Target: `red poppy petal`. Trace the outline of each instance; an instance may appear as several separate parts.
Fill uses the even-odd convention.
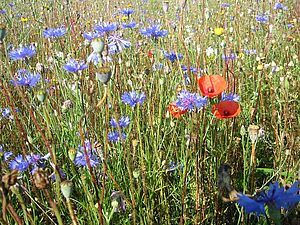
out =
[[[235,117],[239,115],[241,111],[240,104],[234,101],[223,101],[215,105],[213,105],[212,109],[212,113],[218,118],[220,119],[231,118]]]
[[[211,75],[209,76],[201,76],[198,80],[198,84],[202,94],[205,96],[212,97],[210,98],[217,96],[223,92],[226,89],[227,85],[226,81],[223,76],[217,75]]]

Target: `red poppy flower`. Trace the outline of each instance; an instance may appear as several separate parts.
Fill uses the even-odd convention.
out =
[[[169,111],[174,118],[179,118],[179,117],[187,112],[187,108],[186,110],[180,109],[181,108],[177,106],[175,102],[171,102],[173,103],[170,103],[167,110]]]
[[[202,76],[199,78],[198,79],[198,84],[202,94],[211,98],[217,96],[223,92],[226,88],[227,84],[225,78],[219,75],[211,75],[209,76]]]
[[[219,119],[233,118],[239,115],[241,111],[240,105],[238,102],[232,101],[223,101],[219,103],[212,106],[212,113]]]

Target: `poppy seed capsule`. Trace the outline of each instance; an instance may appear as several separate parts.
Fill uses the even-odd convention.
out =
[[[106,86],[109,81],[111,77],[112,73],[110,67],[102,67],[98,69],[98,72],[96,72],[96,79],[100,81],[104,84],[105,84]]]
[[[215,90],[211,87],[210,87],[207,89],[208,93],[213,93],[214,91]]]

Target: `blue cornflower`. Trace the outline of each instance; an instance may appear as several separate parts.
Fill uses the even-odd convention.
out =
[[[221,97],[221,101],[232,101],[239,102],[240,100],[240,96],[239,96],[236,94],[231,93],[227,94],[224,92],[222,92]]]
[[[93,52],[88,56],[87,61],[87,63],[93,62],[94,65],[96,65],[101,61],[101,57],[99,53],[95,52]]]
[[[160,25],[155,24],[147,28],[145,28],[140,30],[141,34],[147,37],[152,37],[156,39],[158,39],[160,37],[164,37],[168,34],[167,30],[161,30]]]
[[[120,13],[128,17],[133,13],[136,11],[130,8],[127,8],[125,9],[120,10]]]
[[[128,23],[123,23],[121,24],[123,28],[127,29],[125,28],[131,28],[131,29],[136,27],[137,25],[137,23],[133,21]]]
[[[87,154],[90,160],[90,163],[91,167],[95,167],[99,164],[99,160],[97,156],[94,153],[96,150],[92,148],[92,145],[89,140],[85,140],[84,144],[84,146],[83,146],[79,145],[78,148],[78,150],[76,156],[74,160],[75,165],[78,166],[87,166],[86,156],[84,153],[84,148],[85,145],[86,150],[88,154]]]
[[[128,126],[130,122],[130,118],[127,116],[121,116],[121,119],[120,117],[118,124],[117,122],[113,117],[110,121],[110,125],[115,128],[118,126],[121,128],[124,128]]]
[[[285,209],[289,209],[295,206],[300,200],[300,194],[298,193],[300,189],[298,186],[300,182],[295,182],[289,189],[285,190],[284,187],[279,187],[278,181],[273,184],[271,183],[267,192],[263,191],[257,194],[254,199],[252,199],[245,195],[241,194],[237,195],[239,196],[238,202],[239,205],[245,208],[246,213],[254,213],[258,216],[262,214],[264,215],[266,214],[265,209],[265,205],[268,205],[272,207],[276,206],[276,209],[284,208]]]
[[[96,38],[98,38],[102,36],[100,33],[96,32],[87,32],[83,34],[83,36],[86,40],[91,41],[95,39]]]
[[[4,161],[7,161],[13,154],[13,153],[9,151],[5,151],[4,153],[4,146],[2,143],[0,146],[0,154],[1,152],[0,157],[2,153]]]
[[[172,63],[183,58],[182,54],[178,53],[176,53],[173,51],[172,51],[169,53],[165,51],[164,52],[164,56],[169,59]]]
[[[62,27],[58,28],[48,28],[44,30],[43,34],[45,38],[56,38],[64,36],[66,32],[66,29]]]
[[[194,73],[198,73],[198,69],[195,67],[190,66],[190,72]],[[183,72],[187,72],[188,70],[188,66],[182,65],[181,64],[181,68]]]
[[[109,53],[114,54],[120,52],[125,48],[129,48],[131,45],[131,43],[130,42],[119,37],[115,35],[113,35],[108,37],[108,43]]]
[[[10,108],[6,108],[2,109],[2,116],[6,118],[9,118],[11,114],[11,112]]]
[[[294,24],[287,24],[287,28],[289,29],[294,27]]]
[[[22,60],[33,57],[36,53],[36,51],[34,47],[30,46],[31,47],[22,47],[18,49],[12,50],[9,54],[10,59],[15,60]]]
[[[231,53],[227,55],[224,55],[223,53],[222,58],[223,59],[227,62],[231,60],[232,61],[236,59],[237,58],[237,54],[235,53]]]
[[[26,156],[25,158],[21,155],[19,155],[14,158],[14,159],[9,162],[9,169],[12,170],[16,169],[17,170],[21,172],[24,172],[29,167],[30,163],[30,156]]]
[[[17,73],[17,77],[13,80],[9,81],[15,86],[20,86],[35,87],[40,80],[41,79],[41,75],[37,73],[31,73],[25,69],[19,69]]]
[[[260,14],[256,16],[256,21],[260,23],[266,23],[270,20],[269,19],[268,15],[262,14]]]
[[[274,9],[275,10],[288,10],[288,7],[279,2],[277,2],[276,4],[275,2]]]
[[[0,14],[6,14],[6,10],[0,10]]]
[[[138,95],[136,91],[133,91],[129,92],[125,92],[121,97],[121,98],[123,102],[124,103],[130,105],[131,107],[135,107],[138,104],[142,105],[146,97],[144,93],[145,92],[142,92],[139,94]]]
[[[201,96],[197,93],[192,93],[185,90],[183,90],[178,94],[176,102],[176,105],[184,110],[194,111],[194,108],[199,109],[203,108],[207,103],[207,97],[203,97]]]
[[[244,51],[246,55],[256,55],[257,52],[256,49],[243,49],[243,51]]]
[[[71,58],[69,61],[69,62],[66,63],[63,68],[67,71],[70,72],[76,73],[85,69],[88,67],[85,63],[84,61],[77,62],[76,60]]]
[[[220,4],[220,7],[225,8],[231,7],[230,6],[230,4],[228,3],[224,3]]]
[[[108,140],[111,142],[115,143],[119,141],[120,139],[120,133],[117,131],[112,131],[114,132],[109,132],[108,135]],[[127,138],[125,137],[127,137],[125,133],[123,133],[122,132],[121,137],[123,140]]]
[[[96,25],[94,28],[95,31],[102,33],[107,33],[112,32],[117,30],[118,26],[118,24],[116,23],[105,23],[101,25],[101,24]]]

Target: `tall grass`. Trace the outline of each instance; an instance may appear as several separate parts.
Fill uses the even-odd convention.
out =
[[[219,166],[225,163],[231,166],[233,186],[237,191],[251,195],[275,180],[287,185],[299,179],[299,124],[300,120],[299,95],[299,14],[293,10],[296,6],[296,1],[284,1],[289,10],[274,10],[275,1],[228,1],[231,7],[223,8],[220,1],[187,1],[186,7],[179,9],[176,1],[170,1],[170,10],[164,14],[161,1],[87,1],[27,1],[15,0],[13,6],[9,6],[7,1],[1,2],[0,7],[7,12],[0,15],[0,22],[6,25],[7,34],[1,45],[0,109],[9,108],[11,117],[0,117],[2,154],[10,150],[14,155],[11,160],[20,153],[24,156],[32,153],[44,155],[51,153],[44,169],[33,174],[28,170],[16,174],[9,169],[10,161],[1,157],[2,197],[1,224],[199,224],[268,224],[265,218],[246,214],[235,202],[223,202],[217,183]],[[131,47],[111,56],[112,61],[105,64],[112,68],[112,77],[107,86],[96,80],[95,75],[99,68],[90,62],[88,69],[76,74],[68,72],[62,68],[70,58],[86,60],[93,48],[84,40],[83,33],[91,31],[98,22],[128,22],[135,19],[139,28],[127,29],[118,28],[123,38],[131,42]],[[188,112],[178,119],[173,118],[167,110],[169,103],[175,101],[181,89],[200,93],[196,78],[205,74],[221,74],[226,78],[228,85],[226,92],[239,94],[242,113],[233,119],[218,120],[211,112],[212,105],[218,102],[218,98],[209,99],[207,106],[198,112]],[[87,156],[88,166],[78,168],[70,158],[85,141],[89,139],[101,163],[93,168]],[[19,69],[38,70],[38,63],[42,63],[41,80],[34,88],[12,86],[11,81]],[[14,46],[35,44],[37,55],[24,61],[11,61],[8,54]],[[138,31],[154,23],[168,30],[168,35],[157,40],[145,37]],[[134,107],[124,104],[121,99],[122,94],[133,90],[146,93],[146,101]],[[65,36],[57,39],[44,39],[43,29],[64,26],[67,31]],[[130,125],[126,128],[111,128],[110,123],[111,118],[118,119],[125,115],[130,117]],[[257,125],[264,134],[254,143],[250,141],[248,130],[249,125]],[[66,199],[61,193],[61,183],[65,180],[71,180],[73,185],[71,197]],[[114,131],[126,133],[127,138],[114,144],[108,140],[108,133]],[[162,49],[183,54],[183,58],[172,63],[164,57]],[[282,220],[287,224],[300,220],[299,207]],[[258,23],[255,16],[266,12],[269,16],[268,23]],[[126,19],[118,11],[124,8],[131,8],[136,11]],[[200,72],[182,71],[181,65],[197,67]],[[226,61],[221,56],[235,53],[235,58]],[[216,36],[214,28],[222,27],[225,32]],[[119,207],[124,199],[127,209],[123,212]],[[66,108],[62,107],[66,100],[70,100],[71,106]],[[255,162],[251,162],[252,149],[256,152]],[[246,54],[251,49],[257,50],[252,54]],[[89,151],[88,147],[83,147],[85,154]],[[55,181],[50,179],[50,175],[55,175]],[[186,75],[191,82],[185,82]],[[214,51],[209,54],[209,47]],[[153,57],[148,57],[151,50]],[[59,175],[62,170],[65,175]]]

